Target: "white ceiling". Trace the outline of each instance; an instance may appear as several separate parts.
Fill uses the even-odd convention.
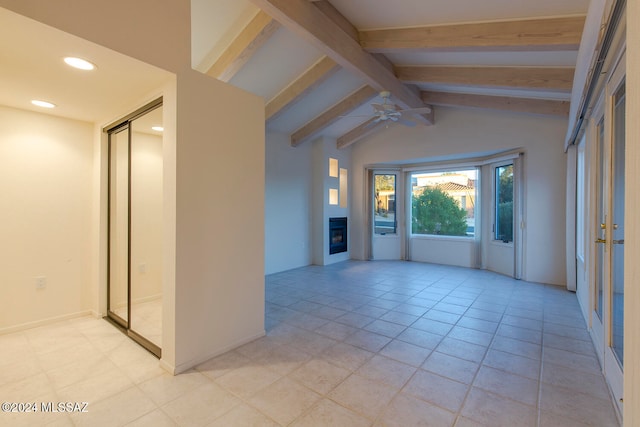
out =
[[[586,15],[590,0],[394,0],[329,0],[331,4],[359,29],[399,28],[418,26],[564,16]],[[266,103],[323,56],[314,46],[284,28],[280,28],[248,61],[230,83],[263,97]],[[192,0],[192,13],[199,16],[192,26],[194,45],[194,63],[200,63],[200,71],[206,71],[224,49],[258,10],[249,0]],[[491,66],[561,67],[575,67],[577,51],[500,52],[484,51],[480,52],[396,52],[385,55],[394,65]],[[284,113],[267,124],[267,129],[290,134],[364,84],[360,79],[343,70],[330,78]],[[556,100],[569,100],[570,94],[566,91],[533,90],[459,86],[435,84],[420,84],[418,89],[425,90],[486,95],[512,96]],[[344,119],[324,130],[325,135],[339,137],[365,120]],[[349,115],[368,115],[371,111],[371,107],[365,105]],[[218,25],[215,37],[210,24],[214,22]],[[237,25],[242,19],[245,24]]]
[[[90,122],[100,122],[115,119],[117,114],[124,115],[140,101],[141,97],[146,96],[167,81],[171,74],[149,65],[9,11],[0,7],[0,94],[0,104],[12,107]],[[95,71],[82,71],[70,67],[63,62],[65,56],[79,56],[98,65]],[[58,105],[55,109],[43,109],[30,104],[31,99],[45,100]]]
[[[0,8],[0,85],[0,104],[93,122],[109,118],[163,84],[172,74]],[[332,4],[359,29],[389,28],[586,14],[589,0],[350,0],[329,0]],[[260,48],[231,80],[231,84],[270,100],[323,56],[320,51],[301,38],[282,27]],[[259,10],[248,0],[192,0],[192,65],[201,71],[207,70]],[[577,53],[571,52],[407,52],[387,54],[387,58],[397,65],[509,66],[551,66],[574,67]],[[340,70],[283,113],[266,125],[269,130],[290,134],[363,85],[363,80],[346,70]],[[422,84],[419,89],[453,92],[567,100],[568,92]],[[337,138],[362,122],[362,118],[344,118],[324,130],[325,135]],[[81,56],[97,64],[98,70],[91,72],[83,72],[67,67],[61,59],[68,55]],[[28,103],[33,98],[46,99],[59,105],[54,111],[44,111]],[[370,105],[363,105],[348,116],[368,115],[371,111]]]

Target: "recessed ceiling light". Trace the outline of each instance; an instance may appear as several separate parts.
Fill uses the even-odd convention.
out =
[[[30,102],[34,105],[45,108],[54,108],[56,105],[52,103],[46,101],[38,100],[33,100]]]
[[[83,70],[93,70],[96,68],[95,64],[83,59],[75,57],[65,57],[64,62],[73,67],[76,68]]]
[[[153,125],[152,130],[160,132],[161,132],[165,129],[161,126],[154,126]]]

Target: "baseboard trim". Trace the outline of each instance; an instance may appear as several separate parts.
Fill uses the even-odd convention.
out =
[[[78,312],[62,315],[25,323],[20,324],[3,328],[0,328],[0,335],[3,335],[30,329],[51,324],[76,318],[88,316],[99,317],[95,311],[91,310],[86,310]]]
[[[263,329],[260,333],[244,338],[204,356],[182,363],[176,366],[172,366],[161,359],[160,364],[161,367],[173,375],[177,375],[186,371],[210,359],[225,353],[238,347],[262,337],[266,335],[266,333]]]

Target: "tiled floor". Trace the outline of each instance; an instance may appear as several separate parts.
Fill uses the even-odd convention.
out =
[[[405,262],[346,262],[327,267],[308,267],[267,277],[266,310],[267,336],[209,361],[187,373],[173,377],[158,369],[158,361],[103,320],[84,318],[0,337],[0,400],[17,402],[89,401],[88,414],[0,414],[0,425],[179,426],[494,426],[618,426],[613,407],[574,295],[561,288],[516,281],[489,272]]]

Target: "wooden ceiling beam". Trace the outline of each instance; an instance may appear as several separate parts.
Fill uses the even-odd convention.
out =
[[[424,101],[437,106],[469,107],[520,112],[523,113],[568,117],[570,103],[567,101],[524,98],[456,93],[434,92],[422,92],[421,96]]]
[[[341,136],[337,139],[337,149],[343,149],[353,144],[361,139],[383,127],[389,125],[384,120],[374,124],[373,122],[377,118],[372,118],[363,123],[345,134]]]
[[[251,57],[275,32],[280,26],[280,24],[263,11],[259,11],[256,15],[250,22],[231,43],[227,49],[222,53],[218,59],[209,69],[206,74],[223,81],[228,82],[242,67]]]
[[[515,88],[537,89],[570,92],[572,88],[574,68],[548,67],[465,67],[435,66],[396,66],[396,73],[399,79],[405,82],[416,83],[429,83],[474,86],[481,86]]]
[[[392,29],[359,31],[360,45],[369,52],[386,53],[402,50],[439,51],[549,51],[578,50],[585,21],[585,16],[535,19],[496,22],[419,27]]]
[[[377,95],[377,91],[369,86],[364,86],[318,116],[293,133],[291,137],[291,146],[298,146],[304,141],[316,135],[324,129],[337,121],[343,116],[347,114],[373,98]]]
[[[325,56],[321,59],[267,103],[265,115],[266,120],[270,120],[275,118],[296,102],[306,95],[331,76],[341,68],[330,58]]]
[[[360,77],[369,85],[378,91],[386,90],[390,91],[396,101],[406,108],[417,108],[425,106],[418,94],[406,86],[388,69],[384,66],[371,54],[362,49],[359,43],[346,33],[343,29],[312,2],[305,0],[250,0],[255,4],[295,34],[307,40],[344,68],[348,69]],[[433,115],[421,116],[421,120],[428,124],[433,124]]]

